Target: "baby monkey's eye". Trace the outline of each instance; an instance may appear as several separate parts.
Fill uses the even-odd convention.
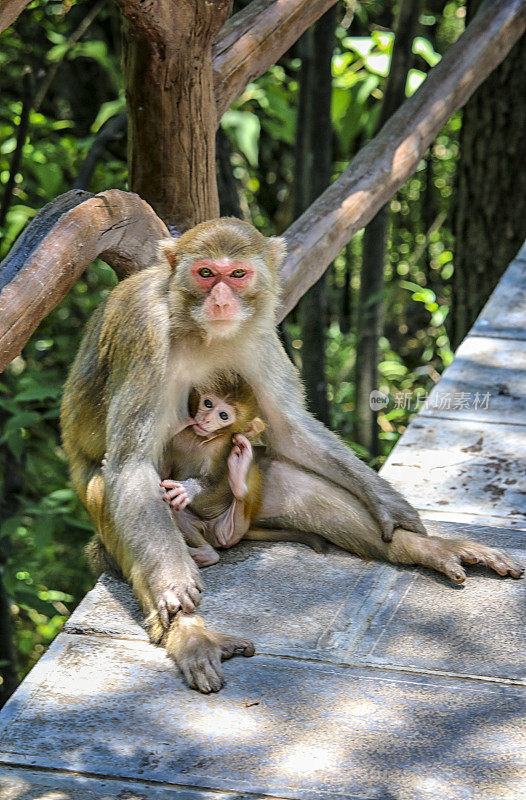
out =
[[[235,278],[241,278],[245,277],[246,273],[246,271],[242,269],[235,269],[230,275],[230,277]]]
[[[228,420],[228,413],[224,411],[223,411],[219,413],[220,418],[225,421]]]
[[[213,403],[210,398],[206,398],[203,402],[204,406],[209,409],[213,407]]]
[[[214,277],[213,276],[213,272],[208,268],[204,267],[199,270],[199,275],[204,278]]]

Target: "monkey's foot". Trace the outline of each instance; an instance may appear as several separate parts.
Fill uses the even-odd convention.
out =
[[[204,545],[196,548],[192,547],[188,548],[191,557],[200,568],[216,564],[221,558],[211,545],[206,546]]]
[[[207,630],[199,617],[182,614],[176,619],[167,635],[165,645],[168,652],[178,665],[189,687],[204,693],[217,692],[225,685],[221,661],[236,655],[251,656],[255,653],[254,645],[250,640]]]
[[[461,564],[478,564],[486,566],[502,576],[510,576],[516,579],[520,578],[524,572],[524,567],[504,551],[467,540],[448,540],[435,537],[414,537],[413,545],[420,551],[414,563],[419,563],[432,568],[447,575],[454,583],[461,584],[466,580],[466,573]],[[394,544],[397,538],[395,533]]]

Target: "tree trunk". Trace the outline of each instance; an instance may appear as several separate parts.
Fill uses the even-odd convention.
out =
[[[375,458],[379,453],[377,410],[372,408],[370,401],[371,392],[378,389],[378,344],[381,328],[385,266],[389,220],[389,208],[386,204],[373,218],[364,231],[355,377],[356,387],[356,415],[355,438]],[[404,101],[407,74],[412,62],[412,44],[418,24],[422,0],[401,0],[394,28],[395,36],[391,64],[378,123],[379,130]]]
[[[300,43],[302,55],[302,65],[297,126],[297,141],[295,179],[295,217],[301,215],[329,184],[332,173],[332,152],[331,97],[332,89],[331,62],[335,39],[336,11],[333,7],[305,34]],[[299,310],[302,333],[302,373],[310,409],[324,424],[330,424],[325,371],[325,329],[327,318],[327,300],[324,274],[302,299]]]
[[[525,106],[526,98],[526,37],[521,38],[503,62],[480,87],[465,106],[460,137],[460,154],[457,169],[457,188],[453,213],[453,228],[455,244],[452,309],[450,320],[450,333],[454,348],[462,341],[504,271],[522,244],[526,236],[526,122]],[[479,0],[472,0],[468,5],[469,17],[473,16],[481,4]]]
[[[166,224],[183,231],[201,221],[219,216],[219,204],[216,179],[215,140],[217,123],[213,82],[211,48],[213,39],[229,15],[232,0],[186,0],[176,3],[157,0],[145,11],[141,3],[134,0],[118,0],[126,19],[124,27],[124,70],[128,115],[128,162],[130,187],[149,203]]]

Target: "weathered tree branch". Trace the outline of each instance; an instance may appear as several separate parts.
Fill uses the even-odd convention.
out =
[[[247,7],[229,19],[221,30],[212,48],[214,83],[218,121],[229,106],[242,92],[248,83],[265,72],[273,64],[291,47],[301,34],[322,16],[328,8],[335,4],[336,0],[253,0]]]
[[[358,153],[344,172],[286,232],[289,255],[283,267],[283,299],[280,311],[280,320],[289,312],[308,289],[317,280],[344,245],[364,226],[415,170],[426,149],[450,116],[467,101],[475,90],[504,58],[526,29],[526,0],[486,0],[476,17],[456,43],[450,48],[437,66],[433,68],[419,90],[403,104],[372,141]]]
[[[3,0],[0,4],[0,33],[12,24],[22,12],[27,5],[32,1],[30,0]]]
[[[169,235],[166,227],[147,204],[138,195],[117,190],[110,190],[94,196],[87,192],[72,190],[43,208],[21,237],[9,255],[0,266],[0,372],[18,354],[39,323],[61,300],[89,264],[98,256],[110,264],[121,277],[155,264],[158,240]]]

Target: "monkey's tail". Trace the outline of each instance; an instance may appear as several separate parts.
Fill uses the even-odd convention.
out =
[[[311,548],[317,553],[324,554],[328,552],[329,542],[317,534],[291,530],[268,529],[262,528],[250,528],[243,538],[244,540],[278,542],[295,542],[303,544]]]

